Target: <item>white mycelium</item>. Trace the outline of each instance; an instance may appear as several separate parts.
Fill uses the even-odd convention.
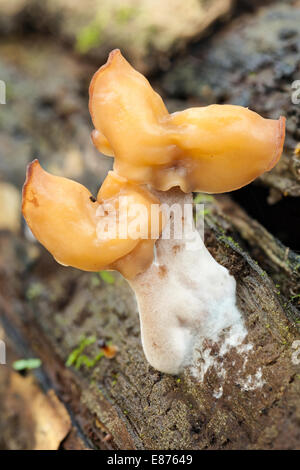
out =
[[[147,360],[155,368],[166,373],[179,374],[185,366],[190,366],[195,375],[196,367],[198,378],[202,381],[207,370],[213,363],[213,358],[210,354],[210,350],[203,347],[206,341],[220,344],[219,355],[225,355],[231,348],[240,346],[247,334],[241,315],[236,305],[236,283],[234,277],[214,259],[206,248],[202,239],[195,230],[193,220],[191,218],[182,220],[185,236],[181,239],[174,238],[174,227],[171,222],[170,239],[164,239],[164,231],[161,238],[156,243],[156,258],[148,270],[138,276],[130,283],[136,295],[140,315],[142,342]],[[176,188],[169,191],[157,193],[162,203],[170,205],[176,204],[181,207],[192,204],[192,194],[185,194]],[[251,345],[241,345],[241,349],[250,349]],[[168,219],[175,220],[172,212]],[[220,379],[224,373],[219,370]],[[201,358],[201,367],[197,366]]]

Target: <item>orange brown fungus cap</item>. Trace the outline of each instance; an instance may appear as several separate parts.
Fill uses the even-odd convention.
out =
[[[211,193],[219,193],[237,189],[249,183],[261,174],[273,168],[281,156],[285,133],[285,117],[278,120],[265,119],[256,113],[240,106],[226,105],[212,105],[207,107],[193,108],[180,112],[169,114],[161,98],[152,88],[147,80],[126,61],[119,50],[113,50],[109,56],[108,62],[97,71],[91,82],[89,107],[95,129],[92,135],[94,144],[102,153],[115,157],[114,168],[117,173],[137,183],[150,184],[157,189],[164,191],[178,185],[183,192],[199,191]]]
[[[161,218],[155,219],[159,226],[153,228],[153,220],[151,216],[151,205],[160,203],[149,191],[144,188],[131,183],[113,172],[109,173],[99,191],[97,199],[93,198],[88,189],[76,182],[66,178],[52,175],[42,169],[39,163],[37,159],[28,166],[27,177],[23,190],[23,214],[30,228],[35,236],[51,253],[58,262],[64,265],[69,265],[87,271],[98,271],[104,269],[115,269],[120,271],[125,277],[130,278],[145,270],[151,264],[153,257],[153,247],[156,240],[148,236],[151,230],[159,237],[161,229]],[[124,222],[120,215],[120,201],[124,201],[128,210],[127,224],[131,222],[134,226],[136,214],[130,215],[130,209],[136,204],[141,204],[146,210],[138,220],[141,233],[146,233],[147,239],[136,237],[121,238],[120,233],[127,234]],[[109,236],[104,231],[109,217],[116,213],[117,227],[117,235]],[[108,205],[115,210],[108,213],[107,209]]]

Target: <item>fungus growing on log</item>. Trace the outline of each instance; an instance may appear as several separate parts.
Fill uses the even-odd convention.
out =
[[[217,341],[219,332],[229,328],[230,336],[223,345],[223,352],[242,343],[246,335],[241,316],[236,305],[235,280],[224,267],[217,263],[205,247],[203,240],[195,229],[191,210],[192,206],[192,191],[215,193],[230,191],[242,187],[273,167],[281,156],[285,131],[285,119],[274,120],[266,119],[245,108],[228,105],[215,105],[169,114],[161,98],[151,87],[148,81],[123,58],[118,49],[110,54],[108,62],[97,71],[91,82],[89,108],[95,128],[92,134],[93,143],[101,152],[114,157],[114,171],[109,173],[95,200],[86,188],[75,182],[51,175],[43,170],[36,160],[30,165],[23,193],[23,214],[35,236],[53,255],[60,263],[91,271],[103,269],[117,269],[127,278],[136,295],[140,315],[142,342],[146,357],[151,365],[162,372],[177,374],[186,366],[191,366],[199,338]],[[103,231],[103,221],[109,225],[112,213],[116,214],[115,231]],[[121,213],[120,197],[126,196],[126,212]],[[135,205],[143,206],[142,215],[129,210]],[[138,228],[136,233],[129,233],[127,229],[130,224]]]
[[[130,278],[145,270],[152,263],[155,238],[151,238],[151,231],[159,236],[161,228],[161,222],[159,218],[152,217],[152,221],[157,221],[157,227],[151,226],[151,206],[159,205],[159,201],[145,188],[132,184],[111,170],[99,190],[96,200],[83,185],[69,179],[52,175],[42,169],[37,159],[28,166],[26,181],[23,190],[23,214],[30,228],[35,236],[51,253],[60,264],[77,268],[87,271],[97,271],[105,269],[114,269],[120,271],[125,277]],[[136,222],[139,226],[141,236],[127,237],[128,229],[127,225],[135,227]],[[145,209],[142,214],[131,211],[131,207],[141,207]]]

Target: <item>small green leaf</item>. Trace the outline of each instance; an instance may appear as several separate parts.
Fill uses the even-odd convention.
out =
[[[79,346],[70,353],[68,357],[66,362],[66,366],[69,367],[73,365],[75,362],[77,366],[77,360],[86,347],[96,342],[96,338],[95,336],[92,336],[88,337],[82,337]]]
[[[102,351],[100,351],[96,356],[94,359],[94,363],[96,364],[104,355],[104,352]]]
[[[92,335],[94,336],[86,337],[87,338],[83,337],[80,344],[81,349],[82,348],[86,348],[85,347],[95,343],[97,339],[96,336]]]
[[[35,369],[41,367],[42,363],[42,362],[40,359],[36,358],[30,358],[28,359],[21,359],[14,362],[12,366],[14,370],[19,371],[29,369]]]
[[[69,367],[74,364],[76,360],[80,353],[80,349],[78,348],[74,350],[73,350],[68,357],[66,363],[64,364],[68,367]]]
[[[114,275],[107,271],[101,271],[100,270],[99,275],[103,281],[109,284],[114,284],[115,280],[115,279]]]
[[[76,369],[80,369],[81,366],[84,365],[88,368],[93,367],[94,363],[93,359],[91,359],[86,355],[81,354],[78,358],[77,358],[75,366]]]

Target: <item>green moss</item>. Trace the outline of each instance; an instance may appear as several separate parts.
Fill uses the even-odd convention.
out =
[[[200,193],[195,196],[194,201],[195,204],[206,203],[213,203],[214,201],[214,200],[213,196],[206,194],[205,194]]]
[[[27,290],[25,295],[26,295],[27,300],[33,300],[37,298],[42,294],[44,287],[41,283],[32,283]]]
[[[93,274],[91,277],[91,287],[98,287],[100,284],[100,280],[98,275],[97,274]]]
[[[299,298],[300,300],[300,294],[295,295],[291,296],[291,300],[294,300]]]
[[[121,25],[126,24],[131,20],[136,17],[138,13],[138,9],[136,7],[130,6],[123,6],[116,10],[115,17],[116,22]]]
[[[80,30],[77,36],[76,41],[75,47],[76,51],[82,54],[87,53],[91,49],[100,45],[102,40],[102,36],[103,26],[99,20],[95,19],[88,25]]]
[[[195,205],[200,204],[202,205],[209,204],[213,203],[214,199],[211,195],[203,194],[200,193],[196,195],[194,199],[194,203]],[[204,207],[200,209],[196,208],[196,217],[202,217],[210,214],[212,212],[211,211],[210,207]]]
[[[108,284],[114,284],[115,282],[115,278],[113,274],[111,272],[107,271],[100,271],[99,274],[100,278],[105,282]]]
[[[224,241],[227,248],[233,245],[234,246],[237,248],[240,248],[239,244],[230,236],[228,236],[224,234],[224,235],[219,236],[218,238],[220,241]]]
[[[198,210],[196,215],[199,216],[203,216],[207,215],[211,213],[211,210],[207,208],[202,209]]]

